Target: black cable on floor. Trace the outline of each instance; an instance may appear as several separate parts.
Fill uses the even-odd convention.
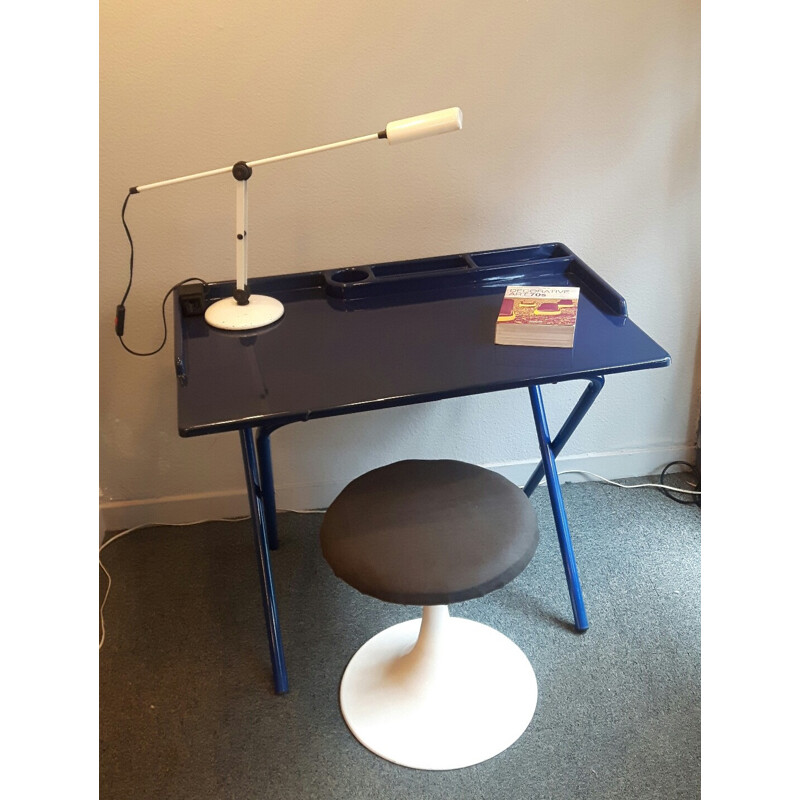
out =
[[[700,482],[700,475],[695,465],[688,462],[679,460],[671,462],[665,466],[660,475],[660,482],[662,486],[666,486],[664,479],[670,467],[678,465],[688,466],[696,481],[695,487],[699,492]],[[686,500],[670,492],[666,487],[660,490],[669,498],[681,504],[696,504],[700,507],[700,495],[695,495]]]

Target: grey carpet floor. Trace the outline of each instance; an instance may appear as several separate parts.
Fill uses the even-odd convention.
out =
[[[590,624],[586,634],[575,634],[553,520],[543,486],[533,495],[543,537],[533,561],[515,581],[487,597],[451,606],[451,613],[490,624],[517,642],[534,665],[539,687],[538,705],[529,729],[511,748],[483,764],[448,772],[423,772],[396,766],[371,754],[351,736],[339,713],[336,687],[349,658],[366,639],[387,626],[418,615],[417,609],[387,604],[361,595],[335,578],[320,555],[317,539],[321,514],[279,514],[281,546],[272,556],[290,685],[289,695],[274,695],[250,522],[207,523],[197,526],[141,529],[109,545],[102,557],[114,580],[105,613],[106,641],[100,653],[100,796],[106,800],[145,798],[184,800],[267,798],[370,798],[488,798],[698,798],[700,794],[700,508],[677,503],[653,489],[626,490],[600,483],[572,483],[563,488]]]

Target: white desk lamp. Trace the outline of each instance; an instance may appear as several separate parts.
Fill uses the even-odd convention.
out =
[[[247,183],[253,167],[377,139],[386,139],[389,145],[462,129],[463,117],[460,107],[447,109],[391,122],[380,132],[338,142],[248,162],[238,162],[231,166],[130,188],[131,195],[152,189],[230,172],[237,181],[236,220],[236,289],[233,297],[225,298],[211,304],[205,312],[205,321],[213,327],[228,330],[247,330],[266,326],[280,319],[284,312],[283,304],[275,298],[259,295],[251,295],[247,286],[247,240],[248,218]]]

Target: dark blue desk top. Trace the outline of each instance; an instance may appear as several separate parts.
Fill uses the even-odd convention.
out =
[[[276,297],[286,305],[285,316],[271,327],[235,334],[210,328],[201,316],[184,316],[175,293],[175,353],[178,378],[178,428],[183,437],[264,425],[271,430],[291,422],[453,397],[669,365],[671,356],[628,318],[625,300],[563,244],[547,244],[250,280],[251,291]],[[506,285],[576,285],[582,288],[572,349],[494,345],[494,329]],[[206,293],[210,300],[232,295],[234,282],[210,284]]]

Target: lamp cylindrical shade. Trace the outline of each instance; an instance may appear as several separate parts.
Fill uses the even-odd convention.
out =
[[[395,144],[461,129],[463,124],[463,115],[461,109],[457,107],[451,108],[391,122],[386,127],[386,138],[389,144]]]

